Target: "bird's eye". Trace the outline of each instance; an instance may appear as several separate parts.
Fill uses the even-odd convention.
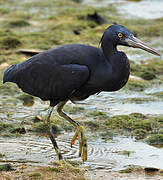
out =
[[[123,34],[122,33],[118,33],[118,37],[121,38],[123,38]]]

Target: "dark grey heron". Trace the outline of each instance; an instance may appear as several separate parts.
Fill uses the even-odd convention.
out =
[[[127,83],[130,72],[130,67],[128,59],[124,52],[117,51],[117,45],[139,48],[149,52],[160,57],[159,53],[136,38],[134,36],[128,29],[120,25],[112,25],[106,29],[101,39],[101,48],[97,48],[89,45],[74,44],[66,45],[45,51],[38,54],[21,63],[12,65],[4,72],[3,83],[8,82],[16,83],[24,92],[40,98],[44,101],[50,101],[50,105],[46,119],[47,130],[60,161],[62,157],[50,127],[50,117],[55,105],[59,115],[67,120],[77,129],[72,141],[71,145],[73,145],[78,136],[79,144],[79,156],[82,156],[83,161],[87,160],[87,140],[83,126],[73,120],[62,111],[63,107],[67,101],[78,101],[83,100],[94,94],[104,91],[116,91],[122,88]]]

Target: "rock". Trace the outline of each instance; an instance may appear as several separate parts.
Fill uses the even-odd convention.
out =
[[[13,168],[10,163],[6,163],[8,164],[0,164],[0,171],[9,171],[13,170]]]
[[[30,95],[26,94],[22,94],[17,98],[23,102],[23,105],[28,107],[33,106],[34,102],[34,97]]]
[[[43,51],[39,50],[33,49],[19,49],[17,52],[21,53],[32,56],[37,54]]]
[[[107,20],[98,14],[96,10],[93,14],[88,14],[86,18],[88,20],[94,21],[95,22],[99,25],[101,25],[107,23]]]
[[[138,80],[138,81],[142,80],[143,82],[143,78],[136,76],[131,75],[130,74],[129,79],[134,80]]]
[[[26,133],[26,131],[24,127],[20,128],[18,128],[14,129],[11,133],[15,133],[24,134]]]
[[[35,116],[35,118],[33,120],[34,124],[35,123],[43,121],[42,117],[39,115]]]
[[[0,69],[5,69],[10,66],[8,65],[10,64],[5,63],[1,63],[3,64],[0,64]]]
[[[160,170],[158,168],[150,167],[146,167],[144,168],[145,172],[158,172]]]
[[[79,35],[80,35],[80,31],[78,30],[73,30],[74,34]]]
[[[22,43],[20,39],[18,37],[14,36],[6,36],[2,38],[1,41],[0,47],[3,49],[7,49],[16,48],[18,46],[22,45]]]

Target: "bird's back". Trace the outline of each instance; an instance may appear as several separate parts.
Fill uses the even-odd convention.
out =
[[[73,45],[67,45],[45,51],[30,58],[24,62],[17,64],[13,65],[6,70],[3,78],[3,82],[13,82],[17,84],[23,91],[32,95],[39,97],[44,100],[49,100],[53,98],[54,95],[60,102],[61,96],[60,94],[63,94],[63,98],[65,98],[67,94],[72,92],[63,93],[63,88],[69,89],[73,91],[73,88],[78,88],[84,84],[89,79],[90,75],[90,71],[94,71],[95,68],[97,68],[99,63],[105,60],[101,50],[95,47],[90,46],[86,45],[81,45],[75,44]],[[75,71],[74,75],[71,74]]]

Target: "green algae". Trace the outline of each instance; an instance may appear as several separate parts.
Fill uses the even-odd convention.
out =
[[[9,17],[11,22],[21,26],[21,24],[26,28],[24,25],[28,24],[28,21],[25,19],[37,20],[37,29],[36,25],[32,25],[28,26],[28,33],[26,30],[22,31],[16,28],[10,29],[11,31],[20,37],[23,42],[22,46],[26,48],[48,49],[50,48],[69,43],[77,43],[92,44],[98,46],[101,36],[104,30],[108,25],[99,26],[93,22],[90,21],[85,18],[88,14],[92,13],[96,10],[102,16],[109,20],[109,25],[116,21],[118,16],[118,23],[128,26],[128,28],[132,30],[136,33],[141,35],[140,30],[141,30],[140,26],[144,26],[145,23],[147,29],[150,29],[149,25],[150,25],[149,21],[145,20],[141,20],[141,19],[133,21],[119,17],[115,7],[111,5],[107,7],[99,8],[94,8],[83,5],[80,5],[80,11],[77,3],[70,2],[64,1],[60,2],[56,0],[52,3],[51,1],[43,2],[34,2],[20,3],[21,9],[13,11],[11,11],[9,5],[9,10],[13,13],[9,14],[6,14],[4,18]],[[55,13],[46,12],[47,16],[40,18],[40,14],[43,8],[52,8]],[[38,8],[35,12],[30,12],[34,4]],[[162,24],[161,19],[154,20],[155,24]],[[81,34],[77,36],[74,34],[74,30],[78,30]],[[144,77],[149,76],[148,70],[147,73],[140,75]],[[4,21],[2,21],[2,24],[7,23]],[[151,78],[155,76],[150,74]],[[15,2],[12,2],[14,7]],[[9,62],[14,64],[14,61]],[[4,30],[3,25],[2,26],[2,30]]]
[[[53,162],[53,164],[57,169],[58,167],[58,171],[60,171],[60,172],[64,170],[68,171],[66,170],[70,171],[69,172],[77,174],[80,173],[80,175],[83,175],[84,171],[85,173],[85,168],[82,168],[78,166],[82,164],[82,163],[78,161],[63,160],[62,160],[58,162]],[[49,170],[48,168],[47,170]]]
[[[126,168],[119,171],[121,173],[132,173],[134,171],[141,171],[142,169],[143,168],[139,166],[129,165],[131,166],[127,166]]]
[[[136,129],[132,131],[132,135],[136,137],[137,140],[146,138],[147,134],[148,136],[148,131],[147,130],[142,128],[143,129],[139,128],[141,129]]]
[[[109,131],[105,130],[105,132],[100,133],[101,138],[105,140],[112,140],[115,134],[115,132],[110,130]]]
[[[162,18],[160,18],[152,20],[149,21],[147,18],[147,20],[139,18],[138,19],[134,19],[134,22],[133,19],[122,18],[124,19],[119,19],[119,22],[122,24],[126,25],[131,31],[132,32],[137,36],[138,35],[140,37],[158,37],[163,35],[163,33],[161,29],[163,27],[163,23]]]
[[[139,19],[134,21],[132,20],[121,18],[118,14],[115,7],[112,5],[104,8],[94,8],[83,5],[79,5],[76,3],[64,1],[60,2],[58,1],[50,2],[52,1],[42,2],[35,2],[31,1],[33,2],[20,3],[21,10],[16,10],[12,12],[12,17],[10,13],[7,15],[11,18],[11,22],[14,22],[13,16],[19,19],[17,23],[13,23],[18,25],[22,24],[25,25],[29,23],[25,20],[28,18],[35,20],[40,20],[41,26],[35,32],[41,35],[36,39],[32,37],[32,32],[25,33],[21,32],[20,37],[26,42],[25,47],[30,47],[34,48],[47,49],[56,45],[60,45],[64,43],[87,43],[94,44],[97,46],[101,36],[104,30],[108,25],[98,26],[94,23],[90,21],[85,18],[88,14],[92,13],[96,10],[101,15],[108,19],[111,24],[116,21],[118,16],[118,23],[128,26],[128,28],[132,30],[136,33],[144,36],[144,33],[147,33],[148,28],[150,32],[156,33],[161,36],[161,31],[159,31],[158,25],[163,24],[160,19],[152,20],[154,23],[154,25],[147,20],[143,20]],[[46,12],[47,15],[43,18],[39,18],[43,8],[48,8],[54,11],[54,13]],[[77,38],[72,31],[76,29],[82,32]],[[38,9],[31,13],[24,13],[26,12],[30,12],[34,5]],[[31,26],[31,32],[34,27],[35,26]],[[144,31],[143,27],[145,25],[146,29]],[[154,29],[153,26],[158,26]],[[11,30],[17,33],[14,29]],[[24,20],[27,23],[23,23]],[[149,37],[149,34],[145,35]],[[27,11],[22,11],[25,9]],[[143,32],[142,34],[141,29]],[[14,1],[13,4],[14,7]]]
[[[10,131],[10,132],[14,130],[16,126],[13,124],[8,123],[4,123],[0,122],[0,132],[6,131],[6,130]]]
[[[163,134],[152,134],[151,136],[146,139],[146,141],[148,144],[155,145],[163,145]]]
[[[29,22],[23,19],[15,19],[17,20],[13,20],[6,23],[8,24],[6,26],[13,28],[18,27],[23,27],[28,26],[31,24]]]
[[[73,129],[71,125],[65,125],[63,126],[59,124],[61,123],[55,123],[52,121],[51,125],[52,131],[53,129],[54,134],[58,135],[59,133],[60,135],[63,130],[68,131],[72,131],[72,129]],[[30,131],[35,132],[41,134],[47,134],[47,127],[45,123],[46,122],[38,122],[33,124],[32,125],[30,129],[29,129]]]
[[[60,171],[61,170],[57,167],[49,167],[46,171],[59,173]]]
[[[60,117],[56,111],[55,109],[51,116],[51,126],[54,133],[55,134],[61,134],[62,131],[71,132],[75,130],[73,129],[75,129],[73,125],[64,119],[65,118]],[[29,131],[35,132],[39,134],[47,134],[47,128],[45,122],[46,124],[46,118],[47,110],[44,110],[43,113],[41,113],[38,115],[32,118],[31,126],[29,127]],[[75,118],[72,119],[75,120]],[[73,113],[74,115],[74,112]]]
[[[82,113],[86,110],[82,107],[77,105],[74,106],[70,105],[65,105],[64,108],[65,112],[69,113],[70,114],[75,114]]]
[[[141,104],[145,102],[156,101],[156,99],[152,97],[136,97],[132,98],[127,98],[122,101],[124,103],[132,103]]]
[[[11,164],[0,164],[0,171],[9,171],[13,170]]]
[[[146,63],[138,64],[137,64],[132,61],[131,62],[131,74],[137,76],[138,76],[146,80],[152,80],[159,77],[156,76],[162,75],[163,69],[163,61],[158,59],[151,59],[152,60],[148,60]]]
[[[93,117],[95,119],[106,119],[108,117],[106,113],[101,111],[88,111],[86,115],[86,117]]]
[[[0,94],[6,96],[11,96],[9,95],[13,96],[17,94],[17,93],[21,93],[20,92],[17,87],[17,86],[10,83],[8,83],[4,85],[3,86],[0,82]]]
[[[5,154],[0,153],[0,158],[5,157]]]
[[[83,124],[86,124],[84,125],[88,127],[92,130],[98,130],[100,126],[100,122],[96,121],[87,121]]]
[[[134,91],[144,91],[146,88],[151,86],[151,85],[148,81],[142,80],[129,79],[129,80],[126,85],[126,87],[125,85],[123,89]]]
[[[111,128],[116,129],[114,128],[121,129],[127,129],[131,130],[132,128],[132,124],[137,121],[137,118],[133,117],[132,114],[130,115],[120,115],[114,116],[108,119],[104,122],[105,124],[106,125]]]
[[[155,76],[154,72],[146,71],[142,72],[141,72],[139,76],[144,79],[147,80],[151,80],[156,78],[156,74]]]
[[[47,128],[45,124],[46,123],[40,122],[38,123],[33,124],[31,129],[29,130],[39,133],[43,134],[41,133],[46,134],[47,132]]]
[[[106,120],[104,123],[107,127],[109,129],[114,130],[112,129],[117,129],[117,131],[122,130],[124,131],[125,130],[130,132],[130,135],[136,136],[137,139],[142,139],[146,137],[148,135],[154,133],[158,133],[154,131],[156,130],[154,129],[160,129],[163,127],[162,116],[158,116],[154,117],[150,116],[144,116],[143,114],[137,113],[132,113],[128,115],[120,115],[114,116]]]
[[[147,93],[147,95],[150,95],[151,97],[151,95],[155,97],[157,97],[161,99],[163,99],[163,91],[159,92],[151,93]]]
[[[10,11],[10,9],[8,8],[0,8],[0,14],[3,15],[8,14]]]
[[[14,124],[11,122],[12,123],[8,123],[0,122],[0,135],[4,137],[18,137],[22,134],[25,134],[20,132],[22,131],[19,132],[18,129],[21,129],[18,124]]]
[[[47,179],[47,177],[49,177],[53,179],[64,179],[66,180],[68,176],[68,179],[85,180],[84,176],[85,170],[84,168],[79,167],[79,163],[73,162],[75,161],[62,160],[58,162],[52,162],[53,166],[54,167],[47,166],[49,167],[39,167],[35,169],[32,174],[31,171],[29,175],[29,173],[27,174],[28,178],[33,179]]]
[[[30,174],[29,177],[31,179],[38,179],[36,180],[41,179],[41,174],[37,172]]]
[[[22,41],[16,37],[12,36],[10,36],[6,37],[0,38],[0,47],[3,48],[7,49],[14,48],[18,47],[18,46],[22,45]]]
[[[119,171],[121,173],[132,173],[133,171],[135,169],[130,167]]]
[[[152,134],[156,134],[161,133],[161,128],[163,128],[163,117],[161,116],[150,116],[144,115],[140,113],[132,113],[128,115],[118,115],[110,117],[107,116],[106,113],[99,111],[82,110],[82,111],[80,115],[83,118],[87,120],[83,122],[82,121],[78,121],[85,126],[85,127],[93,132],[98,131],[102,139],[112,139],[112,137],[116,134],[123,135],[135,136],[137,140],[138,139],[143,139],[147,137],[148,135]],[[59,134],[63,131],[70,132],[74,131],[75,128],[68,122],[65,120],[61,118],[54,112],[51,119],[51,123],[54,134]],[[32,124],[31,128],[28,130],[41,134],[46,134],[47,130],[46,126],[43,121],[42,123],[42,117],[41,120]],[[79,114],[77,113],[81,110],[79,107],[78,111],[73,112],[74,115]],[[93,118],[94,120],[91,119]]]

